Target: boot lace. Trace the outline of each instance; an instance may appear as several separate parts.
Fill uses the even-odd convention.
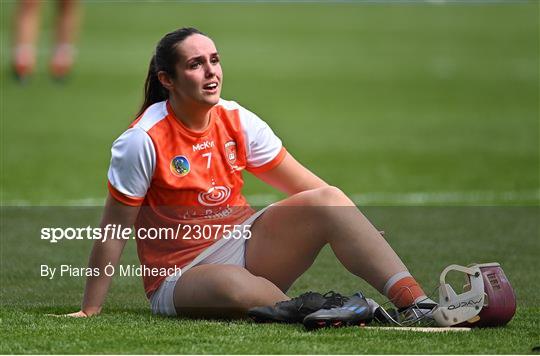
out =
[[[305,302],[317,294],[319,293],[315,292],[309,291],[307,292],[302,294],[289,300],[282,301],[276,303],[276,307],[285,305],[294,304],[298,310],[299,310],[304,306]]]
[[[330,309],[338,307],[342,307],[344,303],[346,303],[349,299],[348,297],[344,296],[339,293],[333,291],[329,291],[322,296],[326,298],[326,302],[323,305],[322,309]]]

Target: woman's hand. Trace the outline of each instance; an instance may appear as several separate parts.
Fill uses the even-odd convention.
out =
[[[62,317],[63,317],[84,318],[99,314],[99,312],[85,312],[81,310],[80,311],[66,314],[46,314],[47,316]]]
[[[90,315],[88,315],[84,312],[82,310],[77,312],[66,314],[62,315],[64,316],[69,317],[81,318],[83,317],[87,317]]]

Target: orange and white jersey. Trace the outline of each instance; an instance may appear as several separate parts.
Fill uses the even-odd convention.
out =
[[[254,173],[267,171],[275,167],[284,159],[286,152],[280,140],[265,122],[256,115],[234,102],[221,99],[211,110],[209,124],[204,131],[196,132],[187,128],[175,116],[168,102],[164,101],[152,105],[113,143],[112,157],[108,173],[108,185],[110,194],[117,200],[127,205],[142,207],[135,224],[135,229],[162,228],[172,228],[209,225],[214,227],[240,224],[253,213],[241,191],[243,185],[242,170],[247,170]],[[149,268],[181,268],[187,265],[200,253],[216,241],[216,239],[190,239],[182,228],[182,237],[163,239],[137,239],[137,249],[141,264]],[[143,276],[145,290],[148,296],[157,288],[165,277]]]

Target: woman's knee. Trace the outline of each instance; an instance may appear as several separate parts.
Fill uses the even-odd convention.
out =
[[[304,217],[303,221],[309,222],[311,224],[319,231],[323,232],[328,225],[337,217],[343,214],[344,209],[347,210],[354,205],[350,199],[338,188],[333,186],[326,186],[301,193],[297,202],[301,209],[300,214]]]
[[[305,206],[323,207],[344,206],[350,206],[354,205],[350,199],[338,188],[334,186],[324,186],[326,187],[317,188],[306,192],[305,199]]]

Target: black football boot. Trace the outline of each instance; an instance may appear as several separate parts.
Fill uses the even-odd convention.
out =
[[[306,316],[303,321],[304,326],[309,330],[327,327],[337,327],[357,325],[368,324],[373,320],[374,314],[374,306],[369,303],[361,292],[357,292],[345,303],[341,306],[337,306],[333,308],[324,310],[319,310]]]
[[[328,309],[340,306],[348,299],[337,293],[331,291],[323,295],[316,292],[308,292],[286,301],[278,302],[273,306],[253,307],[248,312],[249,317],[255,321],[260,323],[269,322],[296,323],[302,323],[305,317],[310,314],[321,309]]]

